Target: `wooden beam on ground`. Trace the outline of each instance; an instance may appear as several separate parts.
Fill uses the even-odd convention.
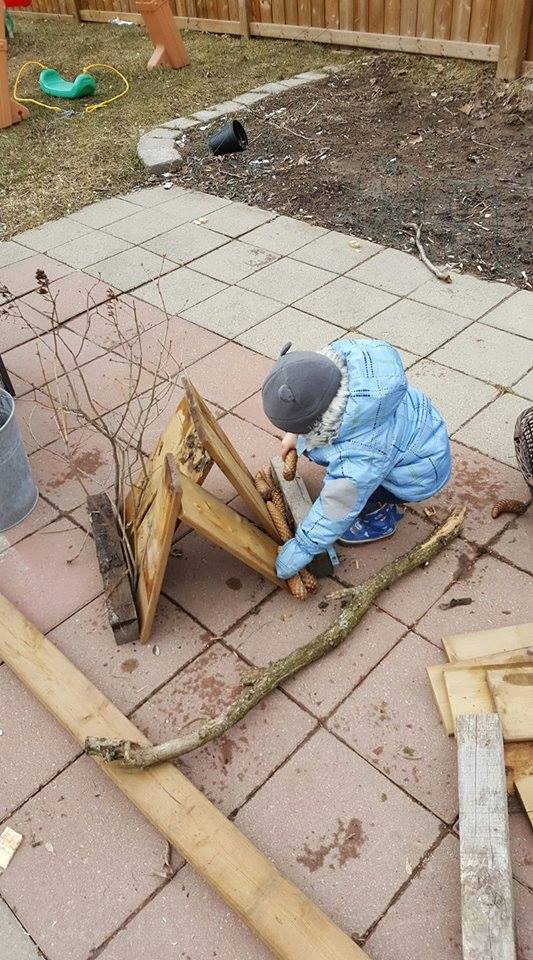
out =
[[[264,531],[279,544],[280,540],[272,520],[264,502],[257,490],[252,475],[210,411],[208,406],[188,378],[184,378],[183,383],[193,422],[201,444],[219,467],[248,507]]]
[[[519,741],[533,740],[533,668],[529,666],[509,666],[503,669],[491,669],[487,671],[487,681],[502,725],[504,740]]]
[[[248,925],[279,960],[367,960],[366,954],[291,883],[282,876],[268,859],[170,762],[137,772],[95,760],[103,771],[148,820],[180,853],[214,890]],[[82,746],[87,736],[126,739],[148,744],[147,738],[45,637],[5,598],[0,595],[0,656],[24,684]]]
[[[271,468],[274,479],[283,496],[288,515],[295,529],[302,522],[312,506],[312,502],[304,482],[297,471],[294,481],[285,480],[283,474],[283,462],[281,457],[276,457],[271,460]],[[317,577],[328,577],[333,573],[334,567],[328,553],[324,553],[314,558],[307,568]]]
[[[287,583],[277,578],[275,568],[278,546],[269,536],[244,517],[196,484],[192,482],[176,470],[169,454],[167,461],[167,467],[169,474],[169,483],[180,500],[179,515],[181,520],[210,542],[226,551],[279,587],[287,589]]]
[[[450,662],[467,660],[528,646],[533,647],[533,622],[455,635],[443,638],[443,646]]]
[[[529,30],[533,8],[533,0],[505,0],[505,13],[502,19],[497,75],[498,79],[509,80],[518,78],[521,74],[528,44]]]
[[[516,960],[512,882],[503,746],[500,721],[496,713],[485,716],[461,716],[457,718],[458,773],[460,830],[461,890],[461,909],[463,960]]]
[[[109,621],[117,644],[133,642],[139,639],[139,625],[127,566],[125,561],[122,543],[110,498],[105,492],[87,497],[87,507],[90,518],[98,561],[104,587],[105,602]]]

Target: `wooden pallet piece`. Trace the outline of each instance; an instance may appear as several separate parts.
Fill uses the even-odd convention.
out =
[[[240,514],[195,483],[183,476],[176,468],[171,455],[167,455],[167,483],[179,502],[178,515],[181,520],[214,545],[223,549],[253,569],[278,587],[287,588],[286,582],[277,578],[275,571],[278,545],[265,533]]]
[[[96,760],[101,769],[148,820],[180,853],[214,890],[247,924],[279,960],[367,960],[367,955],[292,884],[283,877],[269,860],[170,762],[139,771],[133,771]],[[148,745],[147,738],[46,638],[6,599],[0,595],[0,656],[24,684],[82,746],[87,736],[127,739]]]
[[[461,881],[461,913],[463,960],[516,960],[512,882],[503,745],[500,720],[495,713],[484,716],[461,716],[457,718],[457,734]]]
[[[455,635],[443,638],[443,645],[447,656],[450,662],[476,658],[483,656],[533,645],[533,623],[526,623]]]
[[[304,482],[297,471],[294,481],[285,480],[283,474],[283,461],[281,457],[274,457],[271,461],[272,478],[282,493],[289,519],[295,529],[302,522],[312,506],[312,502]],[[334,571],[333,563],[328,553],[323,553],[313,558],[308,568],[315,576],[321,578],[331,576]]]
[[[519,741],[533,740],[533,668],[529,666],[510,666],[503,669],[491,669],[487,671],[487,682],[498,714],[502,725],[504,740]]]
[[[105,602],[109,621],[117,644],[133,642],[139,639],[139,627],[130,578],[124,556],[122,542],[109,496],[105,492],[87,497],[87,504],[99,566],[103,581]]]
[[[450,673],[445,672],[444,677],[455,731],[456,733],[457,717],[463,714],[474,714],[479,715],[495,713],[491,694],[486,680],[486,671],[473,668],[464,668]]]
[[[524,807],[526,813],[530,821],[532,828],[533,826],[533,775],[529,775],[520,777],[516,779],[516,788]]]
[[[234,487],[252,513],[263,530],[267,533],[279,544],[279,537],[263,500],[257,491],[252,475],[210,411],[208,406],[187,377],[182,380],[195,428],[201,444]]]

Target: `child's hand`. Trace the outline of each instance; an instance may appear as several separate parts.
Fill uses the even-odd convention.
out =
[[[281,456],[284,461],[287,455],[291,449],[295,449],[297,442],[297,435],[292,433],[286,433],[283,438],[281,444]]]

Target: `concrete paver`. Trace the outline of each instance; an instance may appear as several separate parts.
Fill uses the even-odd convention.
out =
[[[4,552],[8,547],[12,546],[31,534],[46,526],[59,517],[56,509],[40,497],[39,498],[37,504],[31,513],[22,521],[14,527],[0,534],[0,553]]]
[[[17,377],[17,393],[20,397],[34,388],[38,388],[53,379],[56,374],[56,359],[58,355],[66,371],[71,371],[102,355],[102,350],[89,340],[84,340],[76,333],[70,330],[62,329],[59,338],[52,331],[3,353],[4,362],[14,382]]]
[[[159,206],[152,209],[137,209],[129,216],[113,223],[104,228],[104,232],[134,244],[142,244],[151,239],[175,228],[180,222],[180,218],[167,211],[164,206]]]
[[[452,434],[498,396],[497,388],[482,381],[445,366],[430,359],[424,359],[412,366],[409,371],[409,383],[426,394],[444,418],[450,435]]]
[[[294,305],[299,309],[350,330],[356,328],[365,321],[394,303],[396,298],[388,293],[358,282],[347,277],[339,277],[315,292],[297,301]]]
[[[5,241],[0,244],[0,268],[25,260],[32,256],[32,250],[27,248],[16,242],[12,241]]]
[[[71,215],[72,219],[85,225],[93,229],[100,229],[110,224],[128,216],[135,212],[135,211],[125,198],[111,198],[87,206],[76,212]]]
[[[144,247],[159,255],[167,258],[179,265],[184,265],[202,256],[227,242],[227,238],[198,224],[186,223],[165,232],[161,232],[155,237],[144,242]],[[153,212],[158,212],[156,207]]]
[[[223,282],[233,284],[246,278],[272,263],[277,259],[276,255],[268,251],[237,240],[233,240],[226,244],[196,260],[194,264],[194,270]]]
[[[529,405],[527,401],[509,393],[498,397],[490,406],[483,409],[454,434],[454,438],[462,443],[513,467],[517,467],[513,438],[514,429],[517,418]]]
[[[72,269],[68,265],[43,254],[36,254],[21,261],[12,262],[0,269],[0,305],[16,297],[20,297],[37,289],[39,284],[36,278],[36,271],[43,271],[50,282],[73,273]]]
[[[168,213],[177,218],[177,224],[192,221],[196,219],[205,217],[210,213],[231,203],[228,199],[214,196],[198,191],[187,191],[183,190],[176,197],[171,190],[169,194],[170,199],[163,204],[158,205],[162,213]]]
[[[229,286],[217,294],[189,309],[183,311],[184,318],[203,327],[206,327],[231,340],[241,333],[280,310],[280,302],[235,286]]]
[[[415,290],[411,295],[412,299],[474,320],[479,318],[497,304],[506,299],[510,293],[510,288],[506,285],[479,279],[466,274],[459,274],[453,273],[452,283],[444,283],[436,278],[429,279]]]
[[[283,310],[251,328],[237,337],[238,342],[260,353],[276,360],[282,347],[290,340],[294,349],[303,350],[320,350],[333,340],[339,339],[342,333],[342,328],[338,327],[291,307],[287,307]]]
[[[513,519],[505,531],[492,546],[493,551],[499,556],[533,575],[533,509],[531,507],[520,521]]]
[[[532,354],[527,349],[527,342],[522,338],[480,323],[474,323],[436,351],[432,356],[435,361],[494,384],[512,385],[528,371],[531,365]]]
[[[382,250],[381,246],[370,241],[334,231],[330,231],[307,244],[292,253],[292,258],[340,274],[345,273]]]
[[[324,229],[302,221],[294,220],[285,216],[280,216],[269,222],[258,227],[246,235],[245,241],[262,248],[283,256],[290,254],[305,244],[314,240],[326,233]]]
[[[271,361],[235,343],[227,343],[218,350],[189,367],[187,374],[204,397],[217,403],[225,409],[229,409],[251,396],[263,381],[271,367]]]
[[[176,264],[143,248],[131,247],[115,255],[99,260],[87,269],[88,273],[112,285],[122,291],[127,291],[153,280],[163,283],[163,276],[176,268]],[[161,306],[160,298],[159,301],[151,300],[156,306]]]
[[[224,235],[235,239],[271,220],[276,216],[272,211],[265,210],[239,202],[232,202],[206,216],[205,226],[210,230],[218,232]]]
[[[411,293],[427,281],[428,277],[427,268],[418,259],[400,251],[389,248],[383,250],[370,260],[367,261],[350,272],[349,276],[354,279],[373,286],[399,296],[404,296]]]
[[[533,292],[521,290],[514,293],[484,316],[483,322],[490,325],[533,340]]]
[[[170,314],[180,313],[224,289],[224,283],[191,270],[187,266],[175,270],[176,265],[157,257],[163,261],[168,269],[174,271],[164,276],[159,276],[150,283],[140,287],[136,291],[136,297],[162,309],[166,310]],[[156,255],[143,250],[143,256],[156,257]]]
[[[100,231],[91,231],[83,236],[75,239],[70,240],[57,246],[50,253],[57,259],[77,269],[84,268],[127,249],[131,245],[123,240]]]
[[[240,285],[259,294],[278,300],[282,303],[289,304],[313,292],[333,278],[333,274],[324,270],[287,258],[271,264],[241,281]]]
[[[25,231],[17,236],[17,241],[34,251],[45,252],[58,245],[80,237],[91,232],[89,227],[69,217],[65,217],[56,221],[51,221],[38,228]]]
[[[533,370],[532,370],[527,374],[514,385],[514,392],[528,399],[533,401]]]
[[[365,335],[388,341],[396,346],[405,348],[421,356],[428,354],[462,330],[469,324],[470,320],[404,298],[368,321],[359,328],[359,332]]]
[[[92,312],[95,307],[111,299],[116,292],[108,283],[101,282],[81,271],[55,281],[50,284],[50,296],[43,296],[36,292],[26,295],[20,303],[28,304],[48,318],[49,325],[53,321],[60,324],[82,314],[86,322],[88,308]],[[54,301],[53,311],[50,299],[52,297]]]
[[[5,902],[0,899],[0,942],[8,948],[10,960],[39,960],[42,956],[29,936]]]

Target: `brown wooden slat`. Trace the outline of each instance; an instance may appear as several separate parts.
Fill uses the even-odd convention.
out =
[[[311,20],[312,26],[319,27],[325,26],[325,0],[311,0]]]
[[[493,42],[498,43],[501,31],[501,19],[505,0],[492,0],[491,7],[491,11],[489,23],[488,42]]]
[[[339,5],[339,25],[340,29],[352,30],[354,19],[354,0],[340,0]]]
[[[533,59],[533,12],[531,17],[527,48],[526,53],[526,58],[528,61]],[[527,71],[529,76],[533,76],[533,70],[530,63]]]
[[[483,43],[487,42],[489,26],[490,22],[491,6],[490,0],[473,0],[472,5],[469,34],[469,40],[472,42],[479,42]]]
[[[272,23],[272,4],[271,0],[260,0],[259,6],[260,8],[260,16],[261,22],[266,23]]]
[[[417,0],[401,0],[400,27],[401,36],[416,36],[417,16],[417,8],[418,4]]]
[[[396,35],[400,35],[400,22],[401,0],[385,0],[384,17],[384,32],[387,34]]]
[[[228,0],[217,0],[218,15],[218,19],[226,20],[230,19],[229,6]]]
[[[520,76],[522,72],[522,64],[525,59],[529,40],[531,19],[533,15],[533,0],[508,0],[500,41],[499,58],[497,72],[497,78],[511,80]]]
[[[285,9],[286,23],[288,24],[297,25],[298,21],[298,4],[297,0],[285,0]]]
[[[451,40],[468,40],[469,36],[470,20],[471,16],[472,0],[454,0],[454,4],[452,17]]]
[[[435,0],[418,0],[417,22],[416,31],[417,36],[426,38],[434,36],[434,16]]]
[[[368,31],[368,0],[355,0],[354,19],[354,30],[364,32]]]
[[[239,9],[238,0],[229,0],[229,18],[235,21],[239,20]]]
[[[434,35],[436,38],[449,39],[451,34],[451,29],[453,6],[453,0],[436,0],[435,4],[434,23]]]
[[[369,0],[368,5],[368,31],[374,33],[384,33],[384,0]]]
[[[325,0],[325,19],[326,27],[330,29],[339,29],[339,0]]]
[[[285,14],[285,5],[284,0],[272,0],[272,21],[276,23],[286,23]]]
[[[312,14],[311,9],[311,0],[298,0],[298,24],[304,26],[311,25]]]

